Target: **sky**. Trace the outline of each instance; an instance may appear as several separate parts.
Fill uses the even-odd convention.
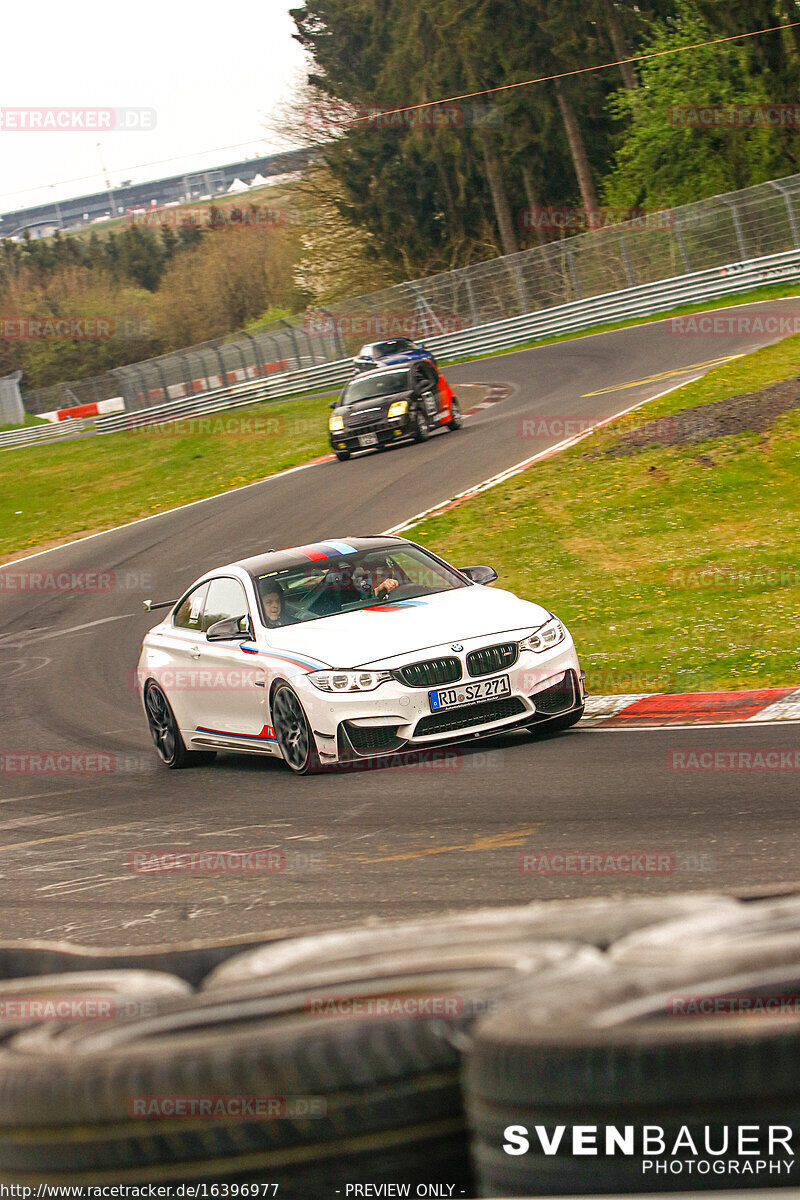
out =
[[[0,109],[73,108],[154,110],[155,127],[145,130],[94,130],[32,131],[7,127],[25,118],[9,117],[0,126],[0,213],[103,189],[102,156],[113,186],[128,179],[138,182],[265,154],[288,146],[264,128],[270,111],[288,99],[306,68],[303,50],[291,36],[295,26],[288,13],[300,0],[195,0],[189,3],[107,5],[107,0],[82,0],[78,6],[42,0],[32,9],[20,4],[6,5],[0,15],[3,66],[0,70]]]

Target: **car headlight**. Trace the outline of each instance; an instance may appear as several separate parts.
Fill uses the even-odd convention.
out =
[[[343,417],[334,413],[329,417],[329,430],[332,432],[343,431],[344,425]]]
[[[557,645],[566,638],[566,630],[560,621],[552,615],[549,620],[537,630],[519,643],[520,650],[530,650],[536,653],[541,653]]]
[[[326,693],[346,693],[371,691],[392,678],[391,671],[319,671],[308,674],[308,678],[314,686]]]
[[[395,418],[405,415],[408,411],[408,400],[400,400],[392,403],[388,410],[388,418]]]

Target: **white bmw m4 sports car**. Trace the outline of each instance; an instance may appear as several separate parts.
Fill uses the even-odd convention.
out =
[[[515,728],[565,729],[580,720],[584,706],[582,675],[572,638],[562,622],[547,609],[490,585],[498,576],[490,566],[454,568],[428,550],[397,536],[339,539],[267,553],[207,572],[177,601],[161,605],[171,611],[144,638],[137,674],[144,710],[159,756],[172,769],[210,760],[220,750],[280,756],[297,775],[322,767],[468,740]]]

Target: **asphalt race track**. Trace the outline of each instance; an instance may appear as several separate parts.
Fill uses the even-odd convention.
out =
[[[797,746],[797,725],[607,731],[584,729],[532,743],[523,734],[475,744],[445,767],[407,766],[295,780],[277,760],[220,755],[215,766],[171,774],[157,762],[131,681],[141,637],[154,619],[141,611],[143,597],[173,598],[203,570],[274,547],[382,531],[561,440],[560,432],[536,441],[520,436],[520,421],[593,420],[616,414],[704,372],[709,362],[766,344],[763,338],[675,336],[658,323],[453,367],[450,381],[510,384],[508,398],[476,412],[457,435],[440,434],[421,445],[307,468],[36,557],[30,568],[114,571],[120,587],[98,594],[0,595],[0,723],[2,751],[112,755],[112,769],[93,774],[0,774],[0,938],[64,938],[96,945],[141,944],[347,924],[468,906],[629,892],[770,887],[800,881],[795,822],[797,783],[791,772],[698,772],[670,770],[667,754],[677,748],[785,748]],[[275,847],[285,853],[287,870],[263,874],[135,873],[128,856],[139,849],[251,850]],[[520,869],[521,855],[530,851],[646,852],[675,856],[664,873],[641,876],[531,874]],[[791,313],[798,302],[788,299],[737,311]]]

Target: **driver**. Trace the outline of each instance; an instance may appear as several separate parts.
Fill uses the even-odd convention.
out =
[[[371,570],[365,571],[360,585],[363,593],[370,598],[385,600],[390,593],[400,585],[400,581],[394,575],[394,565],[390,559],[384,559],[377,563]]]

